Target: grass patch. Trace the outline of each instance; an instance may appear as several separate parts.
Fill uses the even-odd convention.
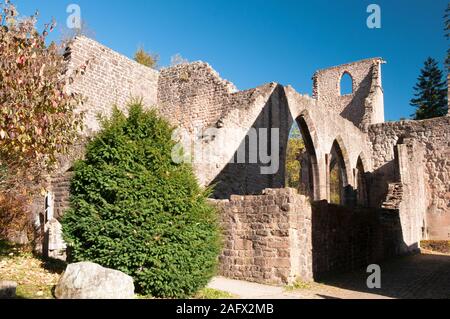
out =
[[[10,244],[4,241],[0,241],[0,280],[13,281],[18,284],[16,293],[18,299],[54,299],[54,289],[59,279],[61,274],[65,269],[67,265],[65,262],[50,259],[46,260],[35,256],[26,248]],[[204,288],[195,295],[193,299],[233,299],[238,297],[227,292],[210,288]],[[154,299],[154,297],[136,294],[136,299]]]
[[[195,299],[234,299],[237,297],[236,296],[230,293],[223,291],[215,289],[209,288],[204,288],[198,292],[194,298]]]
[[[427,250],[446,254],[450,254],[450,241],[446,241],[442,240],[443,241],[433,240],[424,240],[426,241],[421,241],[420,246],[421,244],[421,248]]]
[[[300,290],[310,289],[313,287],[313,283],[309,282],[306,282],[299,279],[297,279],[294,283],[285,287],[286,292],[287,291],[291,291]]]
[[[66,264],[60,261],[44,260],[33,255],[29,248],[9,244],[4,241],[0,241],[0,280],[13,281],[17,283],[17,298],[22,299],[53,299],[53,292],[54,288],[58,281],[61,273],[65,268]]]

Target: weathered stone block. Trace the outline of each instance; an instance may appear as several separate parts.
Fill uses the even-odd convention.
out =
[[[82,263],[70,264],[61,277],[55,289],[55,296],[59,299],[134,299],[134,288],[133,279],[129,276],[119,271],[102,267],[96,264],[88,262],[80,262]]]

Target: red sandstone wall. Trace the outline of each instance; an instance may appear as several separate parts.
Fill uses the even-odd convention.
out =
[[[313,265],[314,279],[320,279],[332,274],[364,268],[371,264],[377,263],[385,259],[403,254],[405,250],[399,215],[399,211],[367,208],[352,208],[329,204],[325,201],[313,203],[312,214],[312,233]]]
[[[267,189],[262,196],[232,196],[230,200],[215,201],[221,212],[221,220],[224,231],[224,240],[225,246],[220,259],[219,273],[225,277],[262,283],[283,284],[291,283],[297,279],[308,280],[319,279],[330,274],[357,269],[403,253],[407,250],[403,238],[399,214],[397,210],[346,207],[328,204],[325,200],[311,205],[306,197],[299,195],[295,189]]]
[[[311,261],[311,244],[309,233],[311,228],[310,219],[310,209],[305,197],[298,195],[294,189],[270,189],[265,191],[265,195],[253,196],[232,196],[230,200],[215,201],[221,212],[221,219],[224,231],[225,246],[220,259],[219,273],[225,277],[262,283],[283,284],[294,282],[297,277],[307,280],[312,280]]]

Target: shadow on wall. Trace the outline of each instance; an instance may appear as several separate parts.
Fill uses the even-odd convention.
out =
[[[395,169],[395,160],[391,160],[382,166],[376,169],[372,172],[367,174],[367,178],[366,179],[369,190],[368,198],[370,207],[380,207],[386,199],[386,196],[388,192],[388,183],[396,181],[394,173]]]
[[[403,254],[403,252],[417,250],[418,246],[407,248],[403,238],[403,233],[398,210],[356,207],[349,207],[330,204],[326,201],[312,202],[311,230],[313,274],[316,281],[331,277],[337,274],[362,268]]]
[[[362,122],[366,111],[364,106],[365,104],[364,98],[369,96],[372,80],[372,72],[369,72],[366,76],[361,83],[359,87],[356,91],[352,93],[353,97],[350,102],[343,110],[340,115],[344,118],[352,122],[357,126]]]
[[[232,195],[245,195],[260,194],[265,188],[280,188],[284,187],[285,181],[285,164],[286,150],[290,131],[293,121],[283,87],[278,85],[258,117],[252,125],[252,129],[256,129],[258,142],[248,131],[247,135],[240,145],[239,150],[245,150],[245,163],[237,163],[238,151],[236,151],[232,158],[222,171],[218,175],[211,184],[215,185],[213,197],[217,199],[228,199]],[[271,154],[272,145],[271,140],[272,138],[271,129],[279,129],[279,141],[278,154]],[[250,148],[250,143],[257,143],[257,147],[258,155],[257,162],[251,164],[249,156]],[[261,174],[261,167],[267,167],[274,164],[275,159],[278,163],[278,169],[276,173],[267,175]],[[267,142],[261,139],[262,135],[259,133],[261,129],[268,129]],[[261,155],[271,157],[272,162],[268,164],[261,161]],[[261,145],[265,145],[265,150],[261,148]]]

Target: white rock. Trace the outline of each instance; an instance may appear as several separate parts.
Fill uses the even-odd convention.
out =
[[[55,297],[59,299],[134,299],[134,286],[132,277],[116,270],[105,268],[97,264],[89,262],[82,262],[69,265],[64,273],[61,277],[55,290]]]

